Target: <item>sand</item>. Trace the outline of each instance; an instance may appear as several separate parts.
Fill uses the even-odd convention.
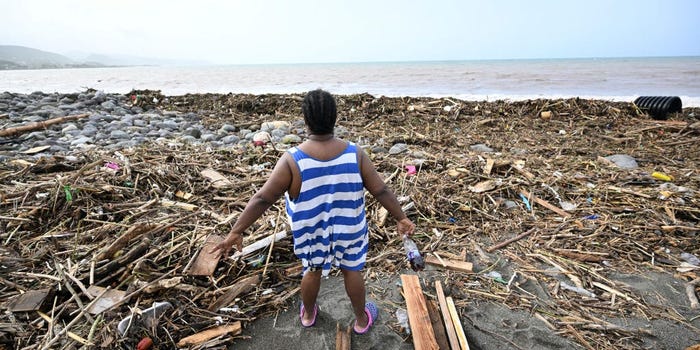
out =
[[[349,300],[345,293],[342,277],[333,276],[323,280],[318,301],[320,311],[315,327],[302,328],[299,321],[299,297],[295,298],[289,307],[274,316],[260,319],[250,324],[230,349],[335,349],[336,323],[346,327],[354,321]],[[505,349],[585,349],[582,345],[549,329],[547,325],[527,311],[510,309],[501,303],[476,300],[468,302],[462,316],[464,329],[472,349],[490,350]],[[376,302],[380,309],[380,314],[374,327],[365,335],[352,335],[352,349],[413,349],[412,337],[400,331],[395,313],[398,307],[405,308],[405,303],[400,293],[400,278],[398,274],[367,280],[368,298]],[[688,300],[684,292],[684,282],[667,273],[659,272],[650,272],[644,275],[614,274],[614,281],[625,284],[642,296],[644,303],[681,312],[686,319],[691,318],[694,313],[689,310]],[[650,334],[640,337],[642,342],[631,343],[621,338],[619,346],[645,349],[682,349],[700,342],[700,334],[697,330],[669,320],[649,320],[637,317],[604,320],[619,326],[631,329],[640,329]],[[437,279],[444,280],[445,274],[429,267],[428,270],[418,273],[428,298],[433,298],[433,290],[425,285]],[[538,283],[529,280],[522,288],[540,296],[545,296]],[[700,328],[700,320],[692,320],[692,325]],[[409,270],[401,273],[415,274]],[[447,294],[450,286],[445,287]]]

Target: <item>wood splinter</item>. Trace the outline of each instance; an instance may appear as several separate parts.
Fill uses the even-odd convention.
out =
[[[696,287],[700,282],[700,278],[697,278],[687,283],[686,284],[686,293],[689,299],[691,309],[697,309],[700,305],[698,301],[698,299],[695,293],[695,289]]]

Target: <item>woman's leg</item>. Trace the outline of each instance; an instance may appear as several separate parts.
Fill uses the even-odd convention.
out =
[[[305,311],[302,318],[305,323],[309,323],[313,320],[314,314],[314,308],[320,287],[321,274],[321,270],[313,271],[309,270],[303,275],[301,283],[301,291],[302,301]]]
[[[350,299],[356,319],[357,328],[362,328],[366,327],[369,320],[365,312],[365,283],[361,271],[351,271],[342,269],[344,279],[344,283],[347,295]]]

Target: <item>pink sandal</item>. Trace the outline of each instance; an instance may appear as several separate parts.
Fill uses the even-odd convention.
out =
[[[367,333],[374,322],[378,316],[378,310],[376,306],[373,302],[367,302],[365,305],[365,313],[368,319],[367,325],[363,328],[359,329],[357,327],[357,319],[355,322],[353,327],[353,331],[357,334],[363,334]]]
[[[306,328],[314,326],[315,324],[318,312],[318,308],[317,304],[314,305],[313,314],[313,318],[311,322],[309,323],[305,323],[303,319],[303,318],[305,311],[303,301],[300,305],[300,316],[299,314],[300,321],[303,327]]]

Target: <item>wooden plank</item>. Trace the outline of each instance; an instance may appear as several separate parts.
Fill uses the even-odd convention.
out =
[[[335,350],[351,350],[351,338],[350,334],[351,328],[349,325],[346,330],[341,329],[340,324],[341,323],[337,323],[336,332],[336,343]]]
[[[450,259],[439,259],[432,255],[427,254],[424,259],[425,263],[430,265],[444,268],[450,270],[469,273],[473,273],[473,264],[469,262],[452,260]]]
[[[106,288],[94,285],[88,287],[87,292],[93,297],[99,297],[97,301],[92,302],[87,312],[93,315],[96,315],[112,307],[117,304],[122,302],[127,293],[124,291],[114,289],[110,289],[106,290]]]
[[[490,158],[487,158],[486,164],[483,170],[484,174],[486,175],[490,175],[490,174],[495,163],[496,162],[492,159]]]
[[[234,184],[230,180],[220,173],[210,168],[208,168],[201,171],[200,174],[211,182],[213,187],[217,189],[221,189],[230,187]]]
[[[210,235],[200,250],[193,264],[191,264],[186,274],[194,276],[212,276],[221,257],[220,251],[211,254],[211,251],[216,245],[224,240],[224,238],[218,235]]]
[[[460,350],[459,340],[456,333],[455,329],[443,290],[442,285],[440,281],[435,281],[436,294],[442,315],[449,343],[452,350]]]
[[[446,301],[450,315],[452,319],[459,342],[460,346],[462,350],[469,350],[470,348],[462,325],[453,300],[451,297],[446,297]]]
[[[533,201],[546,208],[554,212],[562,217],[569,217],[571,214],[559,208],[544,200],[533,195],[525,189],[521,189],[521,193],[532,202]]]
[[[401,274],[401,279],[403,287],[404,297],[406,301],[407,309],[414,345],[416,349],[426,350],[434,350],[438,349],[438,345],[427,309],[426,302],[420,284],[418,276],[414,275],[409,275]]]
[[[438,344],[439,349],[444,350],[450,350],[450,347],[446,333],[445,327],[438,309],[437,303],[432,300],[427,300],[426,304],[435,335],[436,340]]]
[[[230,333],[232,335],[236,335],[241,333],[241,321],[237,321],[231,325],[219,326],[214,328],[208,329],[203,331],[184,338],[180,340],[177,344],[178,347],[183,347],[202,344],[207,341],[216,337]]]
[[[24,293],[20,295],[14,299],[9,303],[7,307],[9,311],[14,312],[26,312],[38,310],[41,306],[48,295],[50,294],[51,290],[49,289],[41,289],[37,290],[31,290]]]
[[[238,296],[249,291],[254,288],[260,283],[260,277],[257,273],[255,275],[244,278],[240,280],[230,287],[224,294],[211,304],[208,308],[209,311],[215,312],[229,304]]]

